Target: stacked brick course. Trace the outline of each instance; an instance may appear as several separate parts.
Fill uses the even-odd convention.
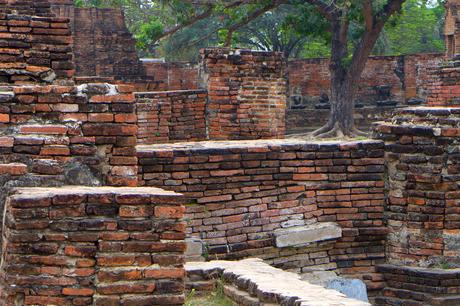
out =
[[[383,191],[383,144],[379,142],[329,143],[313,143],[300,140],[278,140],[261,141],[209,142],[170,145],[138,146],[138,153],[140,165],[139,174],[141,185],[154,186],[177,191],[197,200],[197,205],[187,206],[186,218],[190,219],[187,233],[191,236],[198,236],[207,243],[210,256],[233,259],[254,256],[263,258],[276,266],[299,272],[307,272],[313,269],[339,269],[345,275],[361,277],[369,282],[370,289],[380,288],[381,277],[375,273],[374,265],[384,260],[384,242],[386,231],[382,221],[384,196]],[[303,225],[322,221],[335,221],[342,226],[343,236],[340,240],[304,247],[280,249],[273,246],[273,231],[279,228]]]
[[[458,298],[459,289],[456,269],[443,271],[438,268],[458,267],[460,255],[458,246],[460,242],[460,194],[458,190],[460,168],[459,149],[460,125],[460,109],[452,108],[431,108],[413,108],[400,111],[393,119],[376,127],[376,136],[386,142],[386,157],[388,168],[388,199],[386,215],[388,231],[386,256],[391,268],[382,267],[387,286],[379,300],[379,305],[395,305],[403,302],[412,305],[456,305],[460,302]],[[427,267],[430,269],[416,269],[420,267]],[[403,266],[415,267],[410,269]]]
[[[0,13],[13,14],[20,15],[39,16],[43,16],[48,17],[53,16],[50,9],[50,4],[48,0],[0,0]]]
[[[242,139],[279,138],[284,137],[285,129],[286,85],[286,64],[281,53],[265,52],[243,50],[217,49],[205,49],[201,51],[203,60],[204,70],[207,75],[207,85],[209,98],[208,106],[209,138],[217,140]]]
[[[430,81],[427,82],[430,93],[428,100],[428,105],[431,106],[456,107],[460,107],[460,61],[452,61],[454,62],[447,63],[441,66],[436,67],[430,70]]]
[[[188,90],[186,91],[173,91],[140,93],[136,93],[136,101],[139,131],[138,129],[138,144],[150,144],[179,141],[197,141],[206,139],[206,104],[207,92],[204,90]]]
[[[389,262],[419,266],[434,266],[446,261],[452,264],[459,264],[460,253],[457,246],[460,239],[459,207],[458,176],[460,172],[459,153],[458,144],[460,132],[458,123],[460,115],[460,109],[438,108],[416,108],[403,110],[390,122],[382,124],[377,127],[377,137],[386,141],[386,146],[388,165],[389,189],[388,210],[387,215],[389,232],[387,258]]]
[[[7,15],[0,12],[0,83],[13,83],[17,84],[41,82],[53,82],[56,78],[61,79],[70,79],[74,73],[74,67],[72,61],[71,45],[72,39],[68,23],[68,19],[51,17],[35,17],[20,15]]]
[[[0,104],[0,118],[4,118],[0,124],[0,147],[2,154],[1,160],[3,163],[20,162],[27,164],[32,173],[62,175],[64,165],[77,162],[91,167],[101,183],[112,185],[123,185],[136,186],[137,160],[135,150],[137,130],[134,97],[130,87],[123,86],[113,87],[109,93],[109,86],[102,84],[76,86],[32,86],[12,87],[10,92],[0,95],[3,99]],[[43,169],[40,164],[49,160],[54,161],[61,166]]]
[[[184,301],[184,249],[185,223],[181,221],[184,211],[184,199],[180,195],[154,188],[66,187],[62,188],[24,188],[18,190],[7,200],[3,241],[4,249],[0,268],[2,289],[0,305],[182,305]]]

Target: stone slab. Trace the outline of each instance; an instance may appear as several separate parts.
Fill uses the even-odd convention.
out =
[[[342,237],[342,230],[340,226],[336,223],[332,222],[322,222],[304,226],[299,226],[283,229],[276,230],[274,233],[276,247],[280,248],[287,247],[292,247],[303,246],[308,245],[315,242],[320,242],[335,239]]]

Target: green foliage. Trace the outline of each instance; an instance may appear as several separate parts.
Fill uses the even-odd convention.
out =
[[[416,0],[407,0],[401,13],[390,19],[385,28],[384,33],[386,44],[381,50],[377,50],[379,54],[409,54],[425,52],[444,52],[444,41],[442,37],[442,33],[444,13],[444,7],[440,1],[430,1],[431,5],[427,5],[426,1]]]
[[[148,22],[141,24],[138,31],[135,35],[137,42],[137,49],[144,51],[153,51],[149,49],[156,44],[155,43],[162,34],[164,30],[164,27],[160,20],[159,20],[153,15]]]
[[[201,297],[196,295],[196,291],[192,290],[187,296],[185,301],[184,306],[234,306],[235,304],[228,298],[226,296],[224,292],[224,286],[225,282],[221,279],[217,281],[216,289],[208,295]]]
[[[228,9],[228,1],[220,0],[214,1],[211,16],[182,29],[173,35],[159,42],[159,38],[169,29],[188,22],[196,16],[206,11],[210,7],[193,4],[193,1],[175,0],[75,0],[76,5],[84,7],[119,7],[124,9],[129,29],[137,39],[137,48],[143,56],[151,56],[164,57],[169,60],[196,60],[200,48],[213,45],[221,45],[225,42],[231,26],[245,21],[248,16],[272,2],[268,0],[260,0]],[[288,57],[326,57],[331,55],[331,34],[328,21],[318,13],[317,8],[303,0],[291,0],[289,5],[284,5],[263,14],[258,18],[240,27],[232,36],[232,46],[284,52]],[[374,54],[385,55],[418,53],[425,52],[442,52],[444,48],[442,33],[444,10],[441,0],[407,0],[401,13],[391,18],[387,23],[374,48]],[[362,13],[362,0],[337,0],[337,5],[342,8],[347,8],[347,16],[350,20],[349,37],[349,53],[342,62],[346,66],[351,54],[364,33],[364,19]],[[373,11],[380,12],[388,0],[372,0]]]

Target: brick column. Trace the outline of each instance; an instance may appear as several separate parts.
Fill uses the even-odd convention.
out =
[[[287,94],[286,63],[281,53],[244,50],[216,49],[205,49],[201,51],[204,69],[208,80],[207,86],[209,98],[207,107],[209,138],[214,140],[235,139],[284,138],[285,129],[285,113]]]

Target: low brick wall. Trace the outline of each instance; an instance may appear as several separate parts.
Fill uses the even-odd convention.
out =
[[[56,79],[70,79],[74,74],[74,66],[72,62],[72,52],[71,47],[72,39],[71,32],[69,28],[69,20],[65,18],[45,17],[36,17],[21,15],[9,15],[5,14],[0,11],[0,37],[3,41],[2,45],[7,47],[0,48],[0,83],[9,83],[18,84],[40,82],[50,83]]]
[[[450,305],[460,305],[460,299],[460,269],[431,269],[390,265],[382,265],[378,267],[378,271],[383,273],[387,286],[384,288],[382,296],[377,297],[374,304],[383,306],[390,305],[406,305],[421,306]]]
[[[184,277],[185,223],[181,221],[184,211],[184,198],[177,194],[154,188],[65,187],[56,189],[48,188],[25,188],[16,190],[7,200],[3,237],[4,249],[0,268],[1,282],[1,305],[175,305],[182,305],[184,301]]]
[[[389,263],[422,267],[445,265],[460,267],[460,251],[458,247],[460,240],[460,212],[459,207],[460,193],[458,189],[460,169],[459,147],[460,133],[460,108],[428,108],[410,108],[402,110],[390,120],[376,127],[376,137],[385,141],[386,160],[388,167],[388,204],[386,214],[389,232],[387,244],[387,259]]]
[[[197,204],[187,206],[186,217],[189,221],[187,232],[189,236],[201,237],[207,245],[209,257],[233,259],[248,257],[259,257],[276,266],[298,272],[307,272],[313,269],[338,269],[342,274],[362,278],[367,281],[371,290],[381,286],[381,277],[375,273],[374,265],[384,260],[384,243],[386,232],[383,222],[384,199],[383,164],[383,143],[379,141],[315,143],[295,139],[288,140],[217,142],[207,142],[170,145],[138,146],[140,185],[155,186],[184,193],[188,197],[197,199]],[[326,221],[335,221],[342,227],[343,237],[339,240],[295,248],[278,248],[274,247],[273,230]]]
[[[169,142],[205,140],[207,138],[206,127],[206,104],[207,94],[206,90],[188,90],[184,91],[172,91],[160,92],[136,93],[136,98],[138,122],[138,126],[139,130],[137,135],[139,144],[152,144]]]
[[[203,61],[203,69],[206,76],[208,95],[207,118],[209,126],[209,139],[217,140],[246,139],[283,138],[285,133],[285,113],[287,93],[286,62],[281,53],[256,51],[248,50],[215,48],[201,50]]]

